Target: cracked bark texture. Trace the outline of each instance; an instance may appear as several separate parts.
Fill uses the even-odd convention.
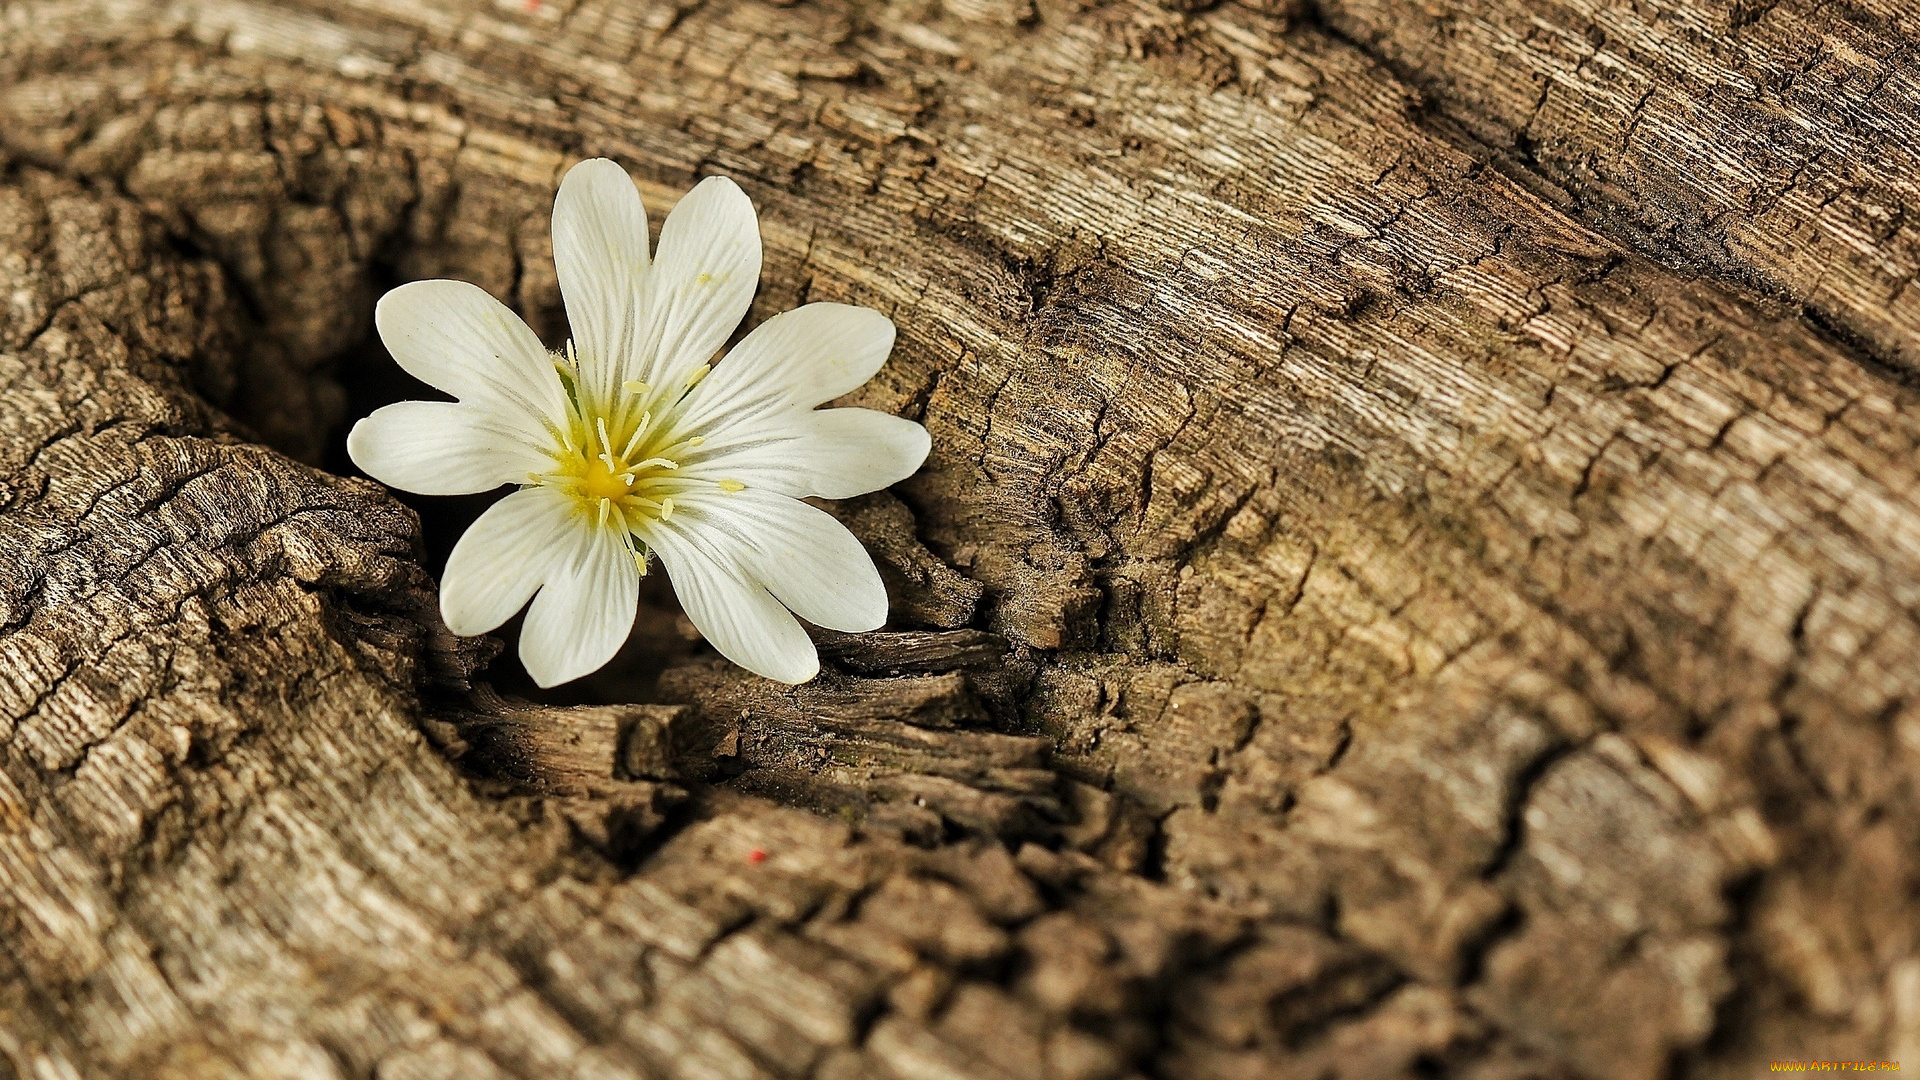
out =
[[[1156,6],[1140,0],[514,2],[0,0],[0,982],[0,1077],[893,1077],[1744,1077],[1779,1057],[1920,1059],[1920,481],[1914,238],[1915,22],[1897,4],[1339,0]],[[887,631],[824,640],[820,682],[780,689],[704,655],[655,594],[630,652],[589,686],[604,705],[537,705],[488,690],[493,642],[453,640],[439,623],[420,519],[375,485],[317,469],[356,386],[373,297],[393,281],[448,275],[482,283],[556,342],[564,329],[545,230],[554,186],[573,159],[612,155],[639,177],[655,221],[697,175],[727,172],[760,206],[768,259],[754,319],[812,298],[878,306],[901,327],[894,361],[849,402],[917,417],[935,437],[929,467],[897,491],[834,507],[878,555],[895,604]]]

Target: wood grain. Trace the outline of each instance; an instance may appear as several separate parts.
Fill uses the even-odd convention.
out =
[[[1915,23],[1895,4],[1325,0],[1321,3],[691,1],[493,4],[367,0],[9,0],[0,6],[0,986],[0,1077],[1048,1077],[1749,1076],[1775,1058],[1919,1059],[1920,482],[1912,239]],[[647,705],[574,710],[495,695],[497,642],[454,640],[438,622],[430,565],[448,522],[318,466],[367,380],[371,300],[392,282],[443,275],[480,282],[557,342],[565,331],[545,228],[558,176],[593,154],[634,171],[655,222],[697,175],[734,175],[759,206],[768,258],[752,321],[810,299],[875,305],[901,327],[894,360],[849,402],[915,417],[934,435],[929,467],[892,493],[835,507],[883,563],[895,622],[874,636],[822,636],[828,674],[796,691],[753,680],[706,654],[651,592],[635,646],[590,693]]]

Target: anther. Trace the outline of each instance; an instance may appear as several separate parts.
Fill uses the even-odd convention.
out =
[[[673,500],[669,497],[664,497],[660,502],[659,518],[662,522],[669,521],[671,517],[674,507]]]
[[[603,497],[599,501],[599,510],[598,525],[603,528],[607,525],[611,510],[611,500]]]
[[[704,436],[696,435],[689,438],[687,442],[689,446],[698,446],[702,444],[706,441]]]
[[[690,389],[698,384],[711,370],[711,364],[702,364],[694,369],[687,379],[685,385]]]
[[[745,489],[746,485],[736,480],[729,479],[725,479],[718,482],[718,486],[722,491],[730,494],[739,492]]]
[[[650,389],[648,384],[639,380],[628,380],[622,384],[623,389],[628,393],[638,395],[647,393]]]

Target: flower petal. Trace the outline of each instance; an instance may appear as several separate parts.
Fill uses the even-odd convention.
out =
[[[656,527],[649,538],[660,555],[684,611],[709,642],[727,659],[754,673],[783,683],[798,684],[813,678],[820,670],[816,648],[792,614],[761,585],[748,579],[745,569],[726,554],[724,540],[717,545],[711,536],[686,529],[678,519],[673,528]]]
[[[441,584],[441,613],[446,624],[456,635],[471,636],[491,631],[510,619],[559,568],[574,557],[574,552],[583,542],[582,520],[573,514],[567,497],[547,487],[529,487],[506,496],[483,513],[453,547]]]
[[[895,341],[895,328],[889,319],[873,309],[842,304],[816,303],[772,316],[751,331],[689,396],[679,422],[694,430],[756,424],[785,410],[811,408],[856,389],[870,379],[884,363]]]
[[[581,361],[582,383],[596,401],[609,402],[631,365],[639,331],[638,321],[649,267],[647,215],[633,180],[619,164],[603,158],[579,162],[568,171],[555,198],[552,225],[554,259],[573,339]]]
[[[585,524],[584,539],[563,560],[534,599],[521,630],[519,653],[525,668],[539,687],[548,688],[595,672],[613,658],[631,634],[637,611],[638,570],[621,531]],[[588,519],[574,514],[572,521],[584,524]]]
[[[887,487],[917,472],[930,450],[930,437],[922,424],[868,409],[846,408],[790,414],[785,422],[744,427],[732,424],[688,456],[678,477],[690,480],[735,480],[755,489],[766,489],[794,497],[848,498]]]
[[[808,495],[831,499],[848,498],[885,488],[913,475],[924,463],[931,449],[931,436],[921,423],[873,410],[850,408],[817,411],[807,416],[809,460],[817,459]]]
[[[407,283],[384,294],[376,308],[376,327],[395,361],[408,373],[470,405],[491,410],[533,435],[544,431],[546,423],[564,426],[566,413],[562,386],[549,354],[520,317],[477,286],[459,281],[433,280]]]
[[[391,487],[426,495],[459,495],[487,491],[505,484],[523,481],[527,473],[551,468],[552,461],[520,433],[504,427],[488,411],[457,403],[430,401],[404,401],[380,408],[356,423],[346,439],[349,456],[360,469]]]
[[[731,179],[710,176],[682,198],[665,221],[646,291],[645,318],[648,329],[641,364],[631,376],[649,384],[663,397],[675,397],[696,368],[712,359],[747,313],[759,279],[762,252],[756,214],[748,197]]]
[[[771,491],[751,489],[729,494],[710,488],[677,496],[673,525],[682,533],[693,533],[710,548],[731,556],[740,568],[799,616],[821,627],[846,632],[862,632],[880,628],[888,613],[888,596],[870,555],[845,527],[821,509]]]

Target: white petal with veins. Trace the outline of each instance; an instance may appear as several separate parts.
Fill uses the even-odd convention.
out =
[[[624,169],[606,158],[582,162],[567,174],[556,197],[552,225],[552,240],[558,278],[586,383],[599,400],[608,400],[625,378],[639,344],[639,317],[649,269],[647,216],[636,187]]]
[[[771,317],[747,335],[689,398],[685,423],[719,429],[756,424],[769,416],[811,408],[848,393],[867,382],[885,361],[896,337],[892,321],[872,309],[833,303],[814,303]]]
[[[657,547],[677,596],[690,620],[722,655],[753,672],[792,685],[811,679],[819,670],[816,648],[791,613],[761,585],[746,578],[743,566],[718,559],[711,545],[703,546],[682,530],[661,530]]]
[[[576,558],[576,551],[585,541],[585,533],[565,496],[545,486],[531,486],[509,495],[483,513],[453,547],[441,584],[442,617],[453,633],[468,636],[489,632],[507,621],[529,601],[541,585],[563,565]]]
[[[756,216],[750,200],[730,178],[712,177],[701,182],[680,201],[666,218],[640,316],[649,328],[645,340],[651,351],[627,376],[677,396],[694,370],[712,359],[748,312],[761,269],[761,245]]]
[[[478,493],[523,480],[529,471],[545,468],[550,458],[524,433],[495,422],[494,412],[454,402],[405,401],[383,407],[357,422],[347,438],[348,454],[359,468],[390,486],[427,495],[456,495]]]
[[[555,567],[529,609],[522,627],[519,651],[524,666],[540,687],[551,687],[594,672],[611,660],[632,632],[637,606],[637,570],[632,556],[615,532],[602,528],[587,530],[587,538]]]
[[[750,488],[732,496],[702,492],[687,497],[684,531],[724,534],[735,549],[738,563],[793,612],[821,627],[846,632],[862,632],[878,629],[885,621],[888,607],[885,589],[870,555],[844,526],[824,511],[795,499]]]
[[[493,411],[500,421],[533,435],[566,416],[564,393],[547,351],[520,317],[477,286],[459,281],[433,280],[408,283],[385,294],[376,306],[375,322],[384,344],[404,371],[472,406]]]
[[[885,488],[916,473],[932,446],[925,428],[916,422],[873,410],[849,408],[792,413],[779,427],[769,423],[759,428],[733,427],[711,437],[710,441],[682,467],[688,478],[734,478],[753,488],[763,488],[794,497],[846,498]]]

